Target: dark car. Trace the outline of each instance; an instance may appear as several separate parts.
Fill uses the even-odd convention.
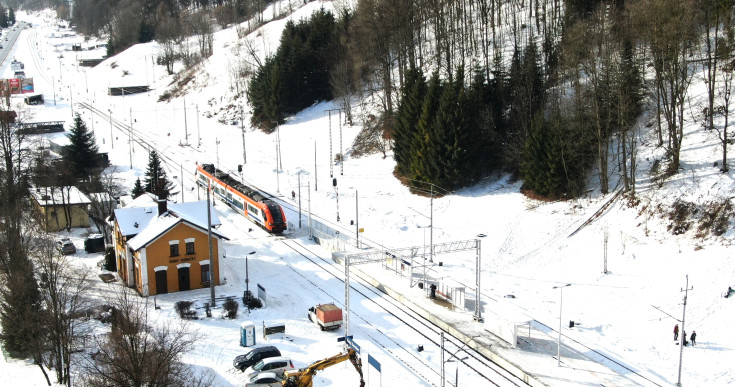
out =
[[[58,250],[64,255],[69,255],[74,254],[76,253],[76,249],[72,241],[68,238],[63,238],[56,241],[56,245]]]
[[[272,357],[281,356],[280,351],[276,347],[272,346],[265,346],[263,347],[255,348],[246,354],[237,356],[233,361],[233,367],[239,370],[243,371],[249,367],[253,366],[259,361],[263,359]]]

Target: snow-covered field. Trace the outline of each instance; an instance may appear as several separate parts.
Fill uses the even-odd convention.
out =
[[[734,384],[735,333],[731,320],[735,313],[735,299],[721,297],[728,286],[735,286],[735,262],[728,253],[734,234],[732,230],[717,238],[696,239],[692,232],[676,237],[666,230],[667,220],[649,211],[659,204],[665,209],[678,198],[702,204],[734,195],[731,174],[722,174],[712,165],[722,157],[715,132],[703,131],[695,122],[688,123],[681,157],[683,170],[658,189],[647,176],[653,160],[662,154],[646,131],[641,133],[637,193],[642,203],[632,208],[618,199],[599,219],[570,235],[611,197],[594,190],[580,199],[550,203],[531,200],[519,193],[520,184],[501,175],[433,201],[433,243],[472,239],[482,233],[482,290],[512,305],[518,313],[558,329],[560,292],[552,287],[565,284],[562,321],[575,320],[576,328],[562,328],[565,334],[666,386],[677,383],[680,349],[673,340],[673,327],[682,314],[683,287],[690,285],[686,308],[686,332],[697,331],[697,346],[683,349],[682,385],[712,386]],[[126,131],[112,130],[107,118],[79,108],[84,101],[141,131],[157,149],[180,165],[169,165],[169,176],[178,182],[183,175],[183,191],[174,200],[197,200],[192,177],[196,162],[218,163],[222,169],[235,170],[243,161],[243,141],[239,123],[238,102],[227,102],[232,93],[228,71],[236,34],[233,28],[215,33],[215,53],[188,87],[186,96],[167,103],[155,102],[173,80],[152,60],[158,52],[155,43],[136,46],[92,69],[76,66],[76,53],[62,45],[75,38],[55,39],[53,18],[18,13],[18,18],[38,26],[24,31],[1,69],[4,79],[11,76],[9,60],[13,56],[26,64],[26,72],[46,99],[46,106],[26,107],[18,97],[11,100],[34,116],[26,121],[71,120],[71,108],[82,115],[128,186],[145,172],[148,153],[137,144],[129,148]],[[282,168],[276,170],[276,134],[267,135],[249,127],[246,114],[244,178],[292,203],[291,191],[301,192],[303,206],[315,214],[354,234],[357,202],[362,237],[387,247],[421,246],[430,240],[430,199],[410,194],[393,176],[394,160],[377,155],[353,159],[349,147],[361,127],[339,127],[335,117],[330,124],[326,110],[337,107],[325,102],[304,111],[279,128]],[[216,290],[218,296],[243,294],[246,253],[256,251],[248,261],[251,290],[258,283],[265,285],[271,298],[266,309],[241,312],[236,320],[202,319],[190,323],[205,336],[184,361],[216,374],[216,386],[243,384],[231,368],[232,357],[245,351],[239,344],[239,326],[242,321],[287,323],[288,337],[269,340],[291,356],[297,368],[338,353],[341,347],[336,339],[345,332],[322,333],[306,320],[306,307],[313,302],[344,302],[343,285],[264,232],[222,206],[217,206],[224,233],[230,237],[221,269],[227,283]],[[350,302],[356,315],[351,334],[383,364],[383,385],[439,385],[435,373],[426,380],[417,371],[394,359],[392,352],[422,344],[420,337],[358,297]],[[445,265],[433,268],[431,276],[474,284],[475,252],[438,257]],[[39,369],[24,361],[0,358],[0,372],[6,385],[46,385]],[[207,301],[210,292],[202,290],[156,297],[161,310],[151,311],[159,324],[179,323],[172,304],[180,299]],[[319,373],[314,385],[355,385],[358,377],[348,362]],[[285,20],[269,23],[255,42],[273,53]],[[154,89],[147,93],[110,98],[107,87],[148,84]],[[341,149],[347,154],[344,165],[332,165],[340,195],[333,190],[329,162]],[[319,7],[332,8],[332,2],[310,2],[292,16],[304,17]],[[460,366],[460,384],[482,385],[482,379]],[[93,267],[101,257],[80,252],[73,256],[77,264]],[[378,330],[395,339],[392,349],[370,339]],[[413,354],[439,367],[437,349]],[[544,380],[552,384],[575,385],[575,380],[564,380],[562,371]],[[693,102],[704,100],[704,88],[697,82],[690,90]],[[325,258],[330,255],[307,241],[303,234],[290,234]],[[76,230],[72,235],[80,251],[86,230]],[[379,386],[378,377],[371,373],[369,386]],[[405,292],[420,296],[422,291],[412,287]],[[485,297],[484,308],[493,308],[493,301]],[[605,253],[608,272],[603,274]]]

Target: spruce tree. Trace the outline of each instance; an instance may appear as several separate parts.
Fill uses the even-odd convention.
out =
[[[98,154],[98,150],[95,139],[94,133],[88,130],[80,115],[76,114],[74,118],[74,123],[67,137],[71,143],[65,147],[62,153],[64,160],[67,164],[73,177],[86,181],[90,180],[90,177],[96,175],[100,170]]]
[[[442,86],[438,73],[436,71],[432,76],[422,106],[422,110],[419,119],[415,142],[416,145],[415,152],[411,160],[410,172],[409,176],[411,179],[423,182],[432,182],[432,176],[436,176],[432,171],[432,166],[430,159],[435,158],[434,149],[432,146],[431,139],[435,117],[435,113],[439,104],[441,94]]]
[[[149,156],[149,161],[145,175],[144,183],[145,191],[155,194],[160,199],[167,199],[171,196],[176,194],[176,192],[172,192],[174,186],[172,182],[168,180],[167,175],[155,150],[152,150]]]
[[[5,284],[0,290],[0,323],[2,327],[0,338],[3,342],[3,348],[12,356],[18,358],[37,357],[39,339],[45,334],[44,321],[44,313],[41,303],[41,297],[36,280],[33,274],[33,267],[27,258],[17,260],[12,273],[7,275]]]
[[[131,192],[131,195],[133,199],[134,199],[140,196],[145,193],[145,189],[142,184],[140,178],[137,178],[134,186]]]
[[[402,175],[407,176],[410,170],[411,159],[415,152],[418,123],[426,90],[426,81],[421,70],[413,68],[409,70],[406,75],[406,79],[402,88],[402,95],[397,112],[396,123],[392,136],[394,157],[396,164],[397,172]]]
[[[459,110],[459,92],[463,87],[461,77],[464,77],[460,68],[454,82],[449,81],[444,84],[432,127],[432,133],[429,140],[433,156],[430,160],[431,182],[445,189],[455,189],[456,177],[462,172],[457,170],[458,166],[456,156],[462,151],[458,149],[462,128],[458,128],[459,118],[457,114]]]

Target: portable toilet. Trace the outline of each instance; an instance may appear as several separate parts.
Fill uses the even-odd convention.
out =
[[[245,321],[240,325],[241,331],[241,336],[240,345],[246,347],[252,346],[256,344],[255,337],[255,324],[249,321]]]

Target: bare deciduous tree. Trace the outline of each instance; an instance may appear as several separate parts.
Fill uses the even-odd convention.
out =
[[[147,299],[138,298],[127,289],[121,287],[111,304],[114,308],[111,332],[96,339],[97,352],[84,363],[85,381],[88,386],[108,387],[113,386],[128,387],[193,385],[200,386],[207,386],[212,384],[212,377],[209,373],[199,374],[194,373],[190,365],[184,364],[181,360],[182,355],[193,348],[200,335],[182,321],[180,325],[168,323],[160,324],[149,319]]]
[[[42,239],[37,245],[35,256],[35,266],[41,280],[40,289],[46,313],[45,325],[48,339],[44,347],[48,354],[47,362],[54,370],[56,377],[56,383],[72,386],[71,375],[72,356],[75,350],[84,343],[84,338],[88,333],[87,325],[83,323],[84,311],[93,305],[88,297],[91,289],[90,274],[88,270],[81,270],[77,267],[71,266],[67,258],[56,249],[52,240],[47,237]]]
[[[640,33],[645,37],[652,59],[655,76],[654,82],[658,94],[668,137],[666,146],[670,162],[667,169],[667,174],[677,173],[680,163],[680,153],[684,137],[684,105],[692,77],[690,70],[690,51],[696,38],[696,30],[693,24],[697,19],[693,0],[648,0],[631,3],[629,10]]]

